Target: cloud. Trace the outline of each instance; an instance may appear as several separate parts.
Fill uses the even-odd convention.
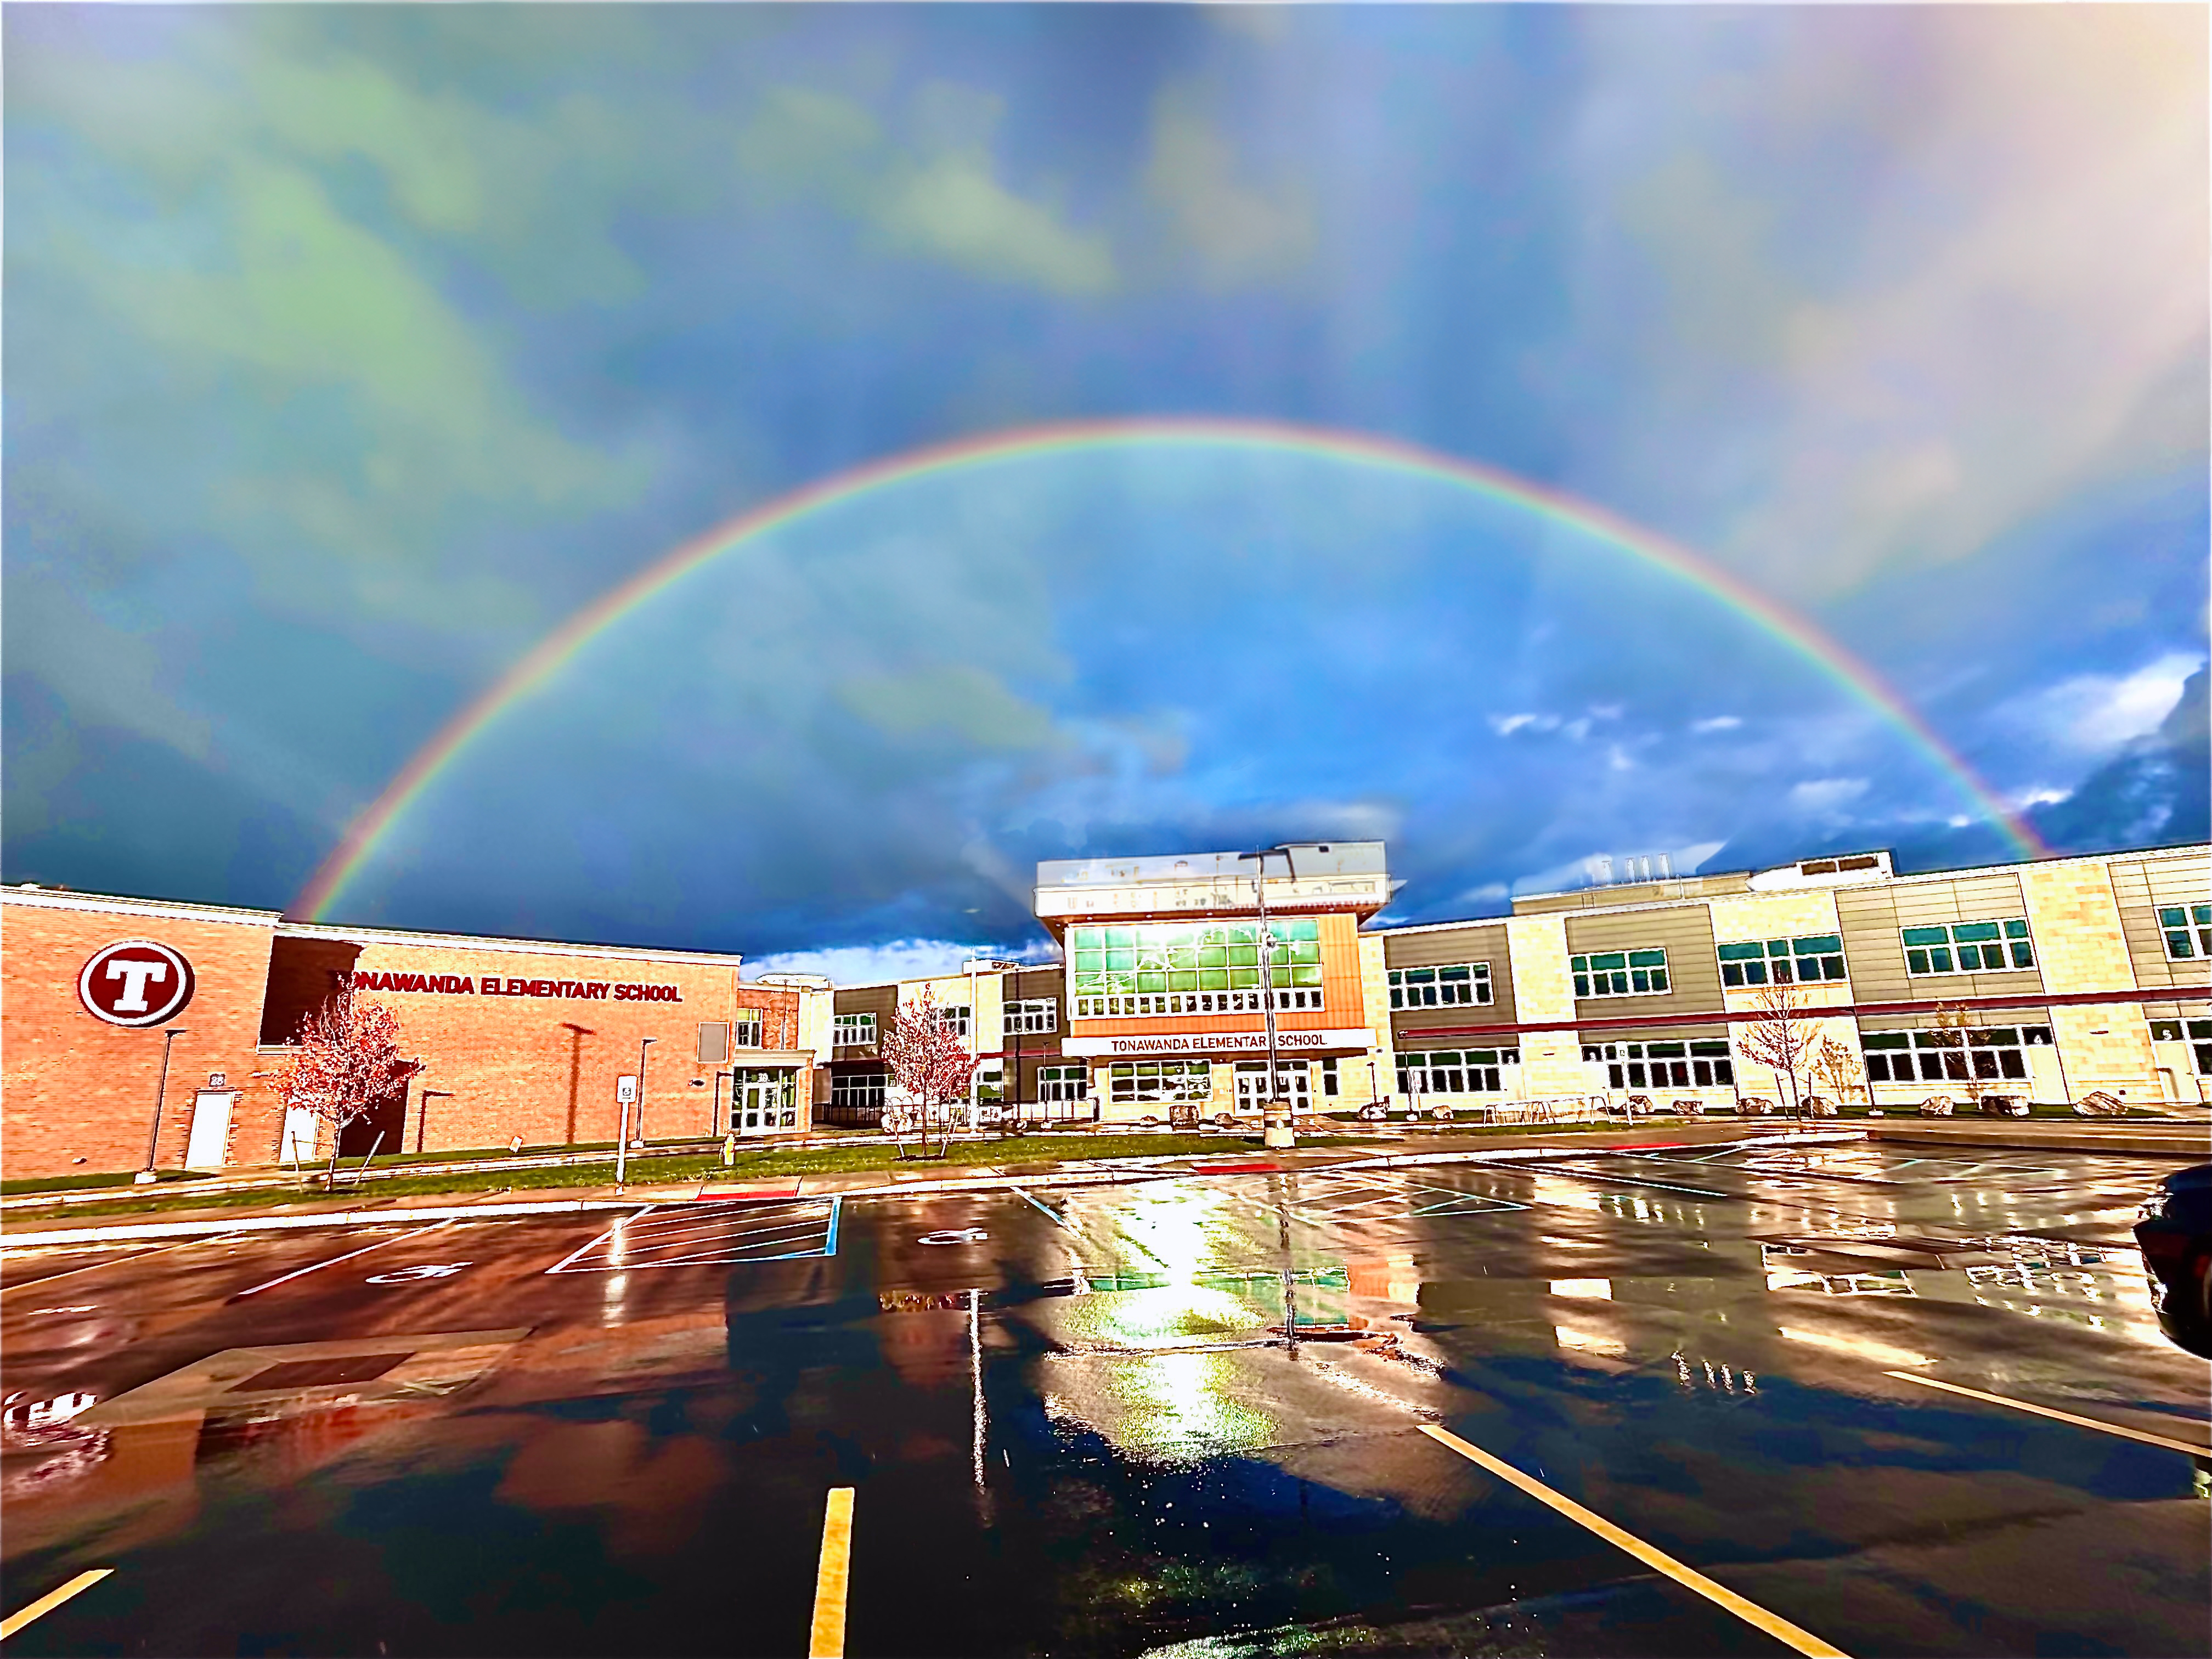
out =
[[[1528,729],[1540,732],[1547,732],[1558,729],[1561,723],[1559,716],[1536,713],[1520,713],[1507,715],[1486,717],[1492,730],[1501,736],[1510,736],[1518,730]]]
[[[1145,185],[1152,198],[1168,212],[1196,259],[1204,283],[1213,289],[1229,289],[1272,279],[1302,267],[1311,258],[1316,240],[1312,208],[1294,180],[1264,187],[1243,176],[1231,143],[1198,110],[1188,91],[1164,91],[1155,101]]]
[[[2020,728],[2036,739],[2082,755],[2106,756],[2157,729],[2180,699],[2185,684],[2204,661],[2196,654],[2166,653],[2125,675],[2086,674],[2073,676],[2005,704],[1995,713],[2000,722]]]
[[[1807,814],[1831,817],[1838,816],[1845,806],[1866,795],[1870,781],[1863,778],[1832,778],[1802,781],[1792,787],[1786,796],[1790,806]]]
[[[1593,187],[1613,181],[1620,235],[1592,238],[1587,277],[1592,335],[1636,363],[1635,432],[1605,424],[1590,439],[1627,461],[1634,495],[1705,504],[1687,530],[1768,583],[1819,596],[1850,590],[1882,568],[1959,558],[2088,487],[2201,464],[2205,447],[2206,18],[2197,9],[1922,11],[1901,29],[1892,14],[1772,12],[1720,40],[1633,9],[1593,18],[1589,34],[1597,74],[1583,150]],[[1686,442],[1705,458],[1686,474]]]
[[[970,665],[944,665],[903,676],[873,676],[845,680],[836,692],[847,707],[886,733],[903,738],[939,729],[984,750],[1033,750],[1049,741],[1054,722],[1048,711],[1016,696],[996,677]]]
[[[1692,721],[1689,729],[1694,733],[1706,734],[1738,729],[1744,724],[1741,718],[1734,715],[1722,715]]]
[[[779,87],[767,94],[737,141],[740,163],[772,190],[783,193],[815,192],[867,225],[891,249],[940,261],[977,276],[1066,296],[1099,295],[1116,287],[1117,271],[1108,237],[1068,225],[1058,204],[1018,193],[1002,180],[988,140],[1001,110],[997,98],[939,82],[922,88],[915,101],[919,145],[894,146],[867,108],[848,99],[802,87]]]

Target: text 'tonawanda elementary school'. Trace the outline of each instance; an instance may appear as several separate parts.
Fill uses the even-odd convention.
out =
[[[1880,850],[1729,873],[1648,876],[1514,899],[1510,915],[1408,926],[1376,925],[1396,890],[1382,842],[1299,843],[1270,850],[1051,861],[1038,865],[1033,908],[1060,958],[1041,966],[981,958],[933,978],[844,987],[805,974],[743,977],[738,955],[293,923],[274,912],[24,887],[3,890],[5,1176],[24,1176],[155,1166],[210,1170],[328,1155],[325,1131],[283,1106],[273,1083],[301,1018],[341,979],[394,1011],[416,1069],[342,1139],[345,1155],[612,1140],[617,1078],[640,1075],[647,1137],[796,1134],[815,1123],[866,1127],[899,1099],[878,1044],[897,1012],[928,994],[977,1060],[973,1103],[1018,1119],[1110,1123],[1257,1120],[1268,1091],[1263,954],[1271,958],[1278,1095],[1305,1111],[1348,1110],[1376,1103],[1467,1109],[1641,1097],[1695,1110],[1784,1092],[1743,1050],[1761,995],[1779,984],[1850,1056],[1835,1093],[1887,1109],[1989,1091],[2057,1103],[2101,1091],[2131,1104],[2202,1103],[2212,1091],[2212,848],[2196,844],[1900,875]]]

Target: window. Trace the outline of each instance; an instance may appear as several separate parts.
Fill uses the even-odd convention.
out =
[[[757,1048],[763,1045],[763,1018],[761,1009],[740,1008],[736,1011],[737,1018],[731,1034],[736,1047]]]
[[[729,1058],[730,1028],[726,1023],[708,1022],[698,1024],[696,1058],[701,1064],[726,1064]]]
[[[1609,1089],[1733,1087],[1734,1080],[1731,1051],[1725,1039],[1702,1039],[1667,1042],[1628,1042],[1584,1045],[1582,1056],[1586,1062],[1606,1064]]]
[[[2189,960],[2212,957],[2212,903],[2183,907],[2162,907],[2158,913],[2166,957],[2173,960]]]
[[[1394,1010],[1431,1006],[1489,1005],[1493,1000],[1489,963],[1475,963],[1388,970],[1390,1005]]]
[[[1243,1012],[1261,1011],[1259,928],[1256,920],[1248,922],[1156,923],[1078,927],[1070,930],[1071,986],[1077,1017]],[[1268,922],[1276,942],[1270,975],[1277,1009],[1319,1010],[1322,1006],[1318,918],[1280,916]]]
[[[1503,1067],[1519,1065],[1520,1056],[1517,1049],[1462,1051],[1426,1051],[1400,1053],[1395,1057],[1399,1091],[1403,1095],[1435,1094],[1494,1093],[1504,1091]]]
[[[1320,1073],[1322,1093],[1326,1097],[1332,1097],[1339,1096],[1340,1090],[1339,1060],[1335,1057],[1328,1057],[1320,1061]]]
[[[1915,975],[2015,970],[2035,967],[2027,921],[2016,918],[2001,921],[1962,922],[1948,925],[1905,928],[1902,932],[1909,973]]]
[[[836,1014],[833,1022],[833,1045],[838,1048],[872,1046],[877,1042],[876,1016],[873,1012]]]
[[[1832,934],[1720,945],[1718,954],[1723,985],[1729,988],[1840,981],[1846,977],[1841,936]]]
[[[999,1060],[981,1060],[975,1071],[975,1097],[979,1101],[1002,1102],[1005,1097],[1003,1064]]]
[[[1005,1030],[1007,1035],[1050,1033],[1056,1030],[1057,1002],[1048,998],[1011,1001],[1006,1005]]]
[[[1861,1037],[1863,1054],[1869,1081],[1897,1083],[2026,1080],[2030,1074],[2024,1049],[2051,1043],[2051,1031],[2047,1025],[2013,1028],[1948,1029],[1865,1033]]]
[[[1211,1097],[1212,1088],[1209,1062],[1201,1060],[1115,1062],[1109,1069],[1110,1098],[1118,1104],[1206,1100]]]
[[[1577,999],[1662,994],[1668,990],[1666,953],[1663,949],[1645,950],[1573,956],[1571,964]]]
[[[1040,1067],[1036,1073],[1037,1097],[1040,1103],[1062,1102],[1081,1102],[1087,1097],[1088,1073],[1083,1065],[1062,1065]]]
[[[2212,1076],[2212,1020],[2151,1021],[2150,1032],[2153,1042],[2179,1042],[2186,1040],[2191,1044],[2193,1066],[2197,1074]]]
[[[939,1006],[936,1012],[939,1024],[951,1031],[954,1036],[964,1039],[969,1035],[971,1018],[971,1007],[965,1006]]]
[[[851,1071],[834,1073],[831,1081],[831,1106],[841,1111],[880,1112],[884,1103],[887,1074],[884,1071]]]

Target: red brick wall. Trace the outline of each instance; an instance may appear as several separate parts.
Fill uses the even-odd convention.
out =
[[[382,1150],[457,1150],[502,1145],[517,1133],[530,1145],[612,1140],[616,1132],[615,1079],[636,1070],[641,1037],[655,1036],[646,1066],[645,1129],[654,1139],[708,1131],[715,1066],[696,1060],[699,1024],[731,1021],[738,1006],[762,1010],[763,1048],[791,1049],[798,1042],[799,994],[738,980],[737,968],[593,948],[365,939],[355,972],[467,981],[467,993],[362,988],[398,1017],[404,1051],[428,1061],[409,1086],[401,1143]],[[218,1071],[241,1095],[232,1115],[226,1164],[267,1164],[277,1157],[283,1112],[273,1083],[284,1052],[257,1046],[276,917],[241,913],[238,923],[103,909],[43,908],[10,896],[0,911],[0,962],[5,970],[0,1172],[11,1178],[142,1167],[163,1045],[160,1030],[121,1029],[95,1019],[79,1005],[75,985],[86,960],[102,945],[133,937],[155,939],[182,952],[196,970],[195,999],[172,1023],[186,1029],[173,1046],[157,1166],[183,1166],[196,1089]],[[678,1000],[634,1000],[617,987],[671,987]],[[485,995],[485,978],[531,988],[522,994]]]
[[[404,1051],[428,1061],[410,1090],[404,1145],[431,1151],[501,1145],[519,1133],[526,1145],[613,1140],[617,1131],[616,1079],[638,1071],[641,1037],[652,1036],[644,1076],[645,1129],[651,1139],[708,1132],[715,1066],[696,1060],[698,1024],[730,1021],[739,1005],[763,1010],[763,1046],[791,1048],[796,1037],[797,994],[748,983],[739,993],[737,969],[623,956],[372,942],[355,965],[356,975],[416,975],[465,979],[474,988],[465,994],[362,988],[356,994],[383,1003],[398,1018]],[[584,985],[674,987],[680,1002],[575,994]],[[485,979],[531,985],[538,994],[484,994]],[[429,1096],[425,1127],[424,1090],[451,1091]]]
[[[173,1047],[157,1157],[159,1168],[182,1166],[195,1095],[213,1071],[227,1073],[228,1086],[249,1091],[232,1119],[229,1159],[235,1162],[263,1162],[273,1155],[276,1129],[252,1127],[251,1073],[264,1067],[255,1048],[274,918],[242,915],[237,922],[40,906],[12,900],[0,908],[0,963],[5,969],[5,994],[0,1010],[0,1170],[9,1178],[137,1169],[143,1165],[164,1043],[160,1028],[126,1029],[103,1023],[85,1011],[76,995],[77,977],[89,957],[107,944],[134,938],[151,939],[178,951],[192,964],[197,983],[193,1000],[168,1024],[185,1029]]]

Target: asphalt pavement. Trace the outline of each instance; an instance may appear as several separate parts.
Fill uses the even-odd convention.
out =
[[[5,1612],[110,1570],[8,1636],[10,1653],[802,1654],[823,1624],[825,1504],[852,1491],[847,1654],[2197,1654],[2212,1650],[2212,1370],[2159,1335],[2126,1224],[2166,1162],[2089,1153],[1860,1144],[1665,1147],[1537,1162],[1207,1175],[1133,1184],[705,1204],[10,1254],[0,1273],[7,1431],[0,1469]]]

